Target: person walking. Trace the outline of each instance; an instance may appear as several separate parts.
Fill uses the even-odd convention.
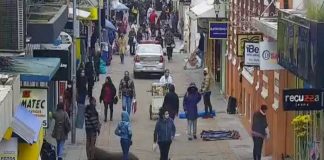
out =
[[[175,91],[175,86],[171,84],[170,86],[169,84],[169,92],[165,95],[163,103],[162,107],[163,106],[167,110],[170,116],[170,118],[174,120],[176,115],[178,115],[179,109],[179,98]]]
[[[184,97],[183,104],[183,108],[185,112],[188,124],[187,126],[188,134],[188,139],[190,142],[193,138],[196,139],[197,139],[196,132],[197,134],[197,125],[198,113],[198,109],[197,105],[200,101],[201,100],[201,96],[199,92],[198,93],[198,89],[195,84],[195,83],[192,82],[187,89],[187,92]]]
[[[128,35],[128,44],[130,48],[129,51],[130,49],[130,55],[135,55],[135,51],[136,37],[136,33],[135,28],[131,28],[131,30]]]
[[[129,149],[132,144],[132,132],[129,115],[126,111],[122,111],[121,116],[122,120],[119,122],[117,127],[115,130],[115,134],[120,137],[120,143],[122,148],[123,154],[123,160],[129,160]]]
[[[57,106],[57,111],[53,114],[53,118],[55,121],[55,123],[54,128],[52,133],[52,137],[56,139],[57,145],[57,154],[58,160],[62,160],[63,159],[64,145],[64,144],[68,137],[68,133],[70,132],[71,128],[71,126],[68,114],[64,110],[64,105],[63,103],[59,103]]]
[[[204,78],[202,83],[200,92],[203,94],[203,97],[205,109],[205,117],[208,118],[208,117],[212,118],[212,106],[210,98],[211,96],[211,88],[210,90],[211,80],[210,75],[208,69],[209,68],[204,68],[203,75],[204,73]]]
[[[121,79],[119,86],[119,99],[122,99],[122,106],[123,110],[128,112],[129,116],[131,112],[131,110],[132,100],[136,98],[135,87],[133,80],[131,80],[129,76],[129,72],[127,71],[125,71],[124,73],[124,77],[125,78]]]
[[[107,75],[106,80],[102,87],[100,97],[100,104],[103,100],[104,104],[104,114],[105,118],[104,121],[107,122],[107,117],[108,107],[109,105],[110,113],[110,121],[112,121],[113,117],[113,102],[116,95],[116,89],[114,85],[110,76],[108,76]]]
[[[154,144],[158,143],[160,150],[160,160],[169,160],[169,154],[170,146],[175,135],[176,131],[176,129],[173,121],[169,116],[169,112],[163,107],[161,107],[159,113],[159,118],[155,126],[154,135]]]
[[[85,69],[85,73],[87,78],[87,82],[88,88],[87,86],[88,92],[88,97],[92,97],[92,93],[95,80],[95,72],[93,63],[92,58],[93,57],[89,56],[89,60],[86,64]]]
[[[83,104],[84,106],[85,102],[85,101],[87,93],[87,78],[85,72],[86,71],[82,68],[80,68],[80,75],[77,76],[77,82],[76,84],[78,96],[78,102],[79,104]]]
[[[252,136],[254,145],[253,150],[253,156],[254,160],[261,160],[262,148],[264,139],[269,137],[270,136],[268,126],[266,115],[267,107],[266,105],[261,105],[260,110],[256,112],[253,114],[252,125]]]
[[[99,117],[98,113],[96,109],[96,100],[94,97],[90,97],[89,99],[90,103],[91,104],[87,105],[85,112],[85,119],[86,137],[86,151],[88,160],[93,160],[95,159],[94,154],[95,156],[95,146],[97,137],[100,133],[100,131],[101,125],[99,121]]]
[[[156,35],[156,25],[155,27],[156,23],[156,20],[158,16],[157,15],[155,10],[153,10],[149,17],[150,26],[151,30],[152,37],[155,37]]]
[[[120,34],[119,38],[118,39],[119,53],[121,61],[121,64],[124,64],[124,57],[126,53],[127,47],[127,43],[125,38],[123,34]]]
[[[63,98],[64,108],[65,108],[64,110],[68,113],[69,117],[71,116],[72,100],[72,86],[70,80],[67,85],[67,87],[64,92]]]
[[[168,61],[171,61],[172,59],[172,54],[175,43],[173,34],[172,33],[170,28],[168,27],[167,27],[165,35],[165,43],[167,50]]]

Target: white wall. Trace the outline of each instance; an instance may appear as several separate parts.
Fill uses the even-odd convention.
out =
[[[303,10],[304,8],[304,2],[303,1],[305,0],[293,0],[292,6],[293,4],[293,9]]]
[[[0,86],[0,123],[1,121],[0,130],[0,142],[5,133],[8,128],[9,127],[10,127],[12,120],[12,98],[13,96],[12,91],[12,87],[10,86]]]

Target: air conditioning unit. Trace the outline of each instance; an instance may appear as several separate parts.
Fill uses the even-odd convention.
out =
[[[0,0],[0,25],[1,23],[0,32],[0,52],[16,52],[20,53],[24,51],[25,45],[25,29],[26,31],[25,9],[26,3],[25,5],[25,0]]]

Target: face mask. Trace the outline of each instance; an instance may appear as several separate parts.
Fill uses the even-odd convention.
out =
[[[125,76],[124,78],[125,80],[129,80],[129,76]]]

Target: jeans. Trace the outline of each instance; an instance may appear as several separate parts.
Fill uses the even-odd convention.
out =
[[[172,59],[172,55],[173,49],[172,47],[167,47],[167,52],[168,60],[171,60]]]
[[[65,140],[56,140],[57,144],[57,156],[58,158],[62,158],[63,156],[64,146]]]
[[[109,102],[111,103],[104,103],[104,111],[105,121],[107,121],[107,117],[108,107],[109,105],[110,113],[110,120],[112,120],[113,116],[113,102]]]
[[[259,137],[254,137],[253,135],[252,139],[253,138],[254,147],[253,148],[253,156],[254,160],[261,160],[261,156],[263,143],[263,138]]]
[[[86,93],[78,93],[78,103],[81,104],[85,104],[86,97]]]
[[[123,153],[123,160],[129,160],[129,149],[131,144],[131,140],[127,139],[121,139],[120,141]]]
[[[95,148],[96,138],[97,138],[96,134],[90,134],[92,135],[87,135],[86,142],[86,151],[88,160],[94,160],[95,158]]]
[[[204,101],[205,109],[205,114],[207,115],[211,115],[212,113],[212,106],[210,98],[211,94],[210,90],[209,92],[204,93],[203,97]],[[208,112],[209,109],[209,114]]]
[[[171,143],[173,142],[171,141],[166,141],[162,142],[158,142],[158,143],[160,150],[160,160],[168,160],[168,157]]]
[[[131,110],[132,100],[133,98],[129,96],[123,96],[122,99],[122,105],[123,111],[127,111],[129,115],[131,114]]]
[[[187,126],[188,134],[189,138],[193,138],[193,136],[196,136],[197,128],[197,119],[193,120],[187,120],[188,124]]]
[[[131,55],[135,55],[135,44],[136,43],[132,42],[128,45],[130,45],[130,53]]]

